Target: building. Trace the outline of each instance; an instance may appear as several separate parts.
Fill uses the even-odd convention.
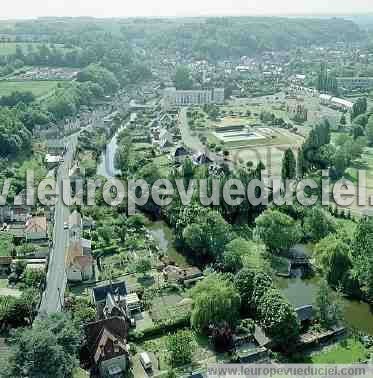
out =
[[[373,88],[373,77],[336,77],[338,88],[345,90],[352,90],[361,89],[365,90]]]
[[[298,321],[299,321],[301,325],[303,325],[312,321],[314,317],[313,308],[313,306],[311,305],[303,305],[305,306],[301,306],[295,309],[295,311],[297,315]]]
[[[328,106],[335,109],[347,112],[352,110],[354,104],[350,101],[335,97],[325,94],[321,94],[319,97],[320,103],[321,105]]]
[[[178,90],[174,87],[164,89],[164,106],[187,106],[194,105],[217,104],[224,104],[224,88],[218,88],[203,90]]]
[[[70,239],[73,240],[78,240],[81,238],[82,234],[82,228],[83,230],[81,214],[77,211],[75,210],[70,214],[69,219],[69,229]]]
[[[95,376],[99,375],[99,376],[104,378],[108,377],[123,377],[128,368],[129,362],[129,348],[127,344],[128,332],[128,323],[123,317],[113,317],[109,319],[105,319],[85,325],[85,332],[90,358],[94,368]]]
[[[126,305],[127,288],[124,281],[122,282],[112,283],[108,285],[93,287],[92,292],[93,301],[95,305],[98,318],[103,318],[108,313],[107,309],[108,309],[111,302],[110,297],[115,300],[116,306],[119,306],[122,310]]]
[[[44,216],[34,216],[27,220],[25,226],[25,231],[24,229],[26,240],[29,241],[38,241],[47,240],[48,238],[48,227],[47,218]]]
[[[75,240],[70,243],[68,253],[66,259],[66,266],[67,280],[70,282],[79,282],[91,279],[93,276],[93,259],[89,251],[86,247],[86,243],[81,240]]]

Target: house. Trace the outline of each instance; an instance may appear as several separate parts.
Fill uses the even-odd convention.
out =
[[[169,147],[171,147],[173,144],[173,136],[170,132],[165,129],[161,129],[159,136],[159,145],[161,150],[166,149]]]
[[[194,164],[199,165],[208,164],[212,163],[212,161],[208,156],[207,154],[203,152],[198,152],[200,153],[195,154],[192,159]]]
[[[174,161],[178,163],[182,163],[189,155],[189,151],[184,147],[182,146],[178,146],[175,151],[173,157],[174,155]]]
[[[108,302],[108,295],[116,299],[116,305],[123,309],[125,308],[125,298],[127,294],[127,288],[125,282],[110,283],[109,285],[93,287],[92,292],[93,301],[95,304],[98,318],[102,318],[105,317],[105,313],[108,313],[106,309],[104,312],[105,307],[108,307],[110,300],[110,298]]]
[[[301,306],[295,309],[295,311],[297,315],[298,321],[302,324],[300,325],[304,325],[312,321],[313,317],[313,306],[311,305],[303,305],[305,306]]]
[[[90,253],[84,254],[84,250],[83,245],[81,240],[76,240],[71,242],[69,248],[68,253],[66,259],[66,264],[67,280],[71,282],[79,282],[93,278],[93,259]]]
[[[82,218],[80,214],[77,210],[75,210],[70,214],[69,219],[69,229],[70,239],[73,240],[78,240],[81,238],[82,234],[83,223],[82,222]]]
[[[45,163],[47,168],[50,169],[57,167],[63,160],[62,156],[58,155],[46,154],[45,158],[44,159],[44,163]]]
[[[106,297],[105,308],[104,306],[103,312],[104,318],[110,318],[116,316],[125,317],[126,319],[126,314],[120,295],[116,294],[108,293]]]
[[[126,311],[128,315],[130,315],[134,312],[138,312],[141,311],[141,303],[137,293],[131,293],[127,295],[126,295],[125,299]]]
[[[24,230],[25,232],[25,236],[27,241],[36,241],[47,240],[48,238],[48,227],[47,218],[44,216],[34,216],[32,217],[26,221]]]
[[[93,365],[93,372],[98,373],[100,377],[104,378],[123,377],[129,366],[129,346],[127,345],[128,329],[128,324],[124,318],[120,317],[111,317],[113,318],[105,319],[85,325],[85,333],[91,361]]]

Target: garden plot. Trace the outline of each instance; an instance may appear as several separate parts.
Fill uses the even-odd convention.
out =
[[[150,314],[154,322],[160,322],[174,317],[179,318],[188,313],[191,309],[191,300],[182,296],[176,292],[171,294],[158,296],[152,301],[151,310]]]

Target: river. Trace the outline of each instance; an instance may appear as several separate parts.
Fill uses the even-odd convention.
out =
[[[314,277],[310,279],[303,279],[299,276],[295,277],[289,278],[276,277],[275,283],[288,300],[296,307],[301,305],[314,304],[320,281],[320,277]],[[346,322],[349,326],[365,333],[373,335],[373,316],[370,306],[366,303],[346,298],[343,300],[344,304],[344,314]],[[173,230],[163,221],[152,222],[148,228],[161,249],[174,261],[181,266],[188,266],[187,259],[174,248],[174,239]],[[111,178],[118,174],[114,164],[117,147],[117,139],[119,134],[126,126],[122,126],[115,134],[107,145],[106,151],[102,153],[101,159],[97,169],[98,174],[107,178]]]
[[[302,279],[298,274],[296,277],[288,278],[276,277],[275,282],[278,287],[289,301],[296,307],[309,304],[314,304],[321,278],[318,276],[308,279]],[[373,335],[373,316],[370,307],[367,303],[345,298],[343,299],[344,309],[344,317],[346,322],[349,326],[365,333]]]
[[[114,177],[121,172],[115,168],[115,157],[118,146],[117,141],[118,143],[118,137],[121,131],[125,129],[126,125],[122,125],[116,132],[110,141],[106,146],[106,150],[102,152],[99,163],[97,167],[97,175],[102,176],[109,179]]]

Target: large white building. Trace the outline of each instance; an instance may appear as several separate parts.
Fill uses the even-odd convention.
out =
[[[164,104],[167,106],[185,106],[194,105],[217,104],[224,104],[224,88],[217,88],[205,90],[178,90],[174,87],[164,89]]]
[[[336,108],[343,111],[351,111],[353,107],[353,103],[350,101],[325,94],[321,94],[319,98],[320,100],[320,104],[331,107]]]

